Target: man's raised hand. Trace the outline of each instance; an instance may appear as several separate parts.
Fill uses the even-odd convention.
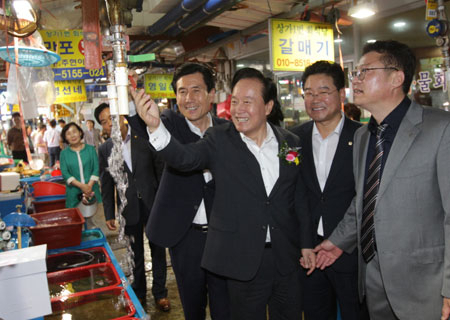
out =
[[[143,89],[137,90],[131,87],[130,91],[136,106],[136,110],[141,119],[145,122],[151,133],[159,127],[160,121],[159,113],[159,109],[156,103],[152,100],[150,95],[146,94]]]

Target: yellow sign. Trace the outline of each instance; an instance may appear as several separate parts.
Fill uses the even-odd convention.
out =
[[[77,80],[81,79],[106,77],[105,68],[99,69],[91,69],[89,70],[85,68],[84,53],[83,30],[40,30],[41,35],[46,49],[56,52],[61,56],[61,60],[52,66],[55,76],[54,80]]]
[[[146,74],[144,79],[145,91],[146,93],[150,94],[152,98],[160,99],[165,98],[177,98],[173,90],[171,83],[173,79],[173,74]]]
[[[278,19],[269,19],[269,34],[271,46],[270,55],[271,53],[271,65],[273,71],[304,71],[306,67],[319,60],[323,60],[334,61],[334,42],[332,25],[328,24]]]
[[[437,18],[438,0],[428,0],[426,6],[426,15],[425,19],[428,20],[438,19]]]
[[[56,99],[54,103],[56,104],[78,102],[87,100],[85,87],[84,80],[73,80],[71,81],[55,81]]]

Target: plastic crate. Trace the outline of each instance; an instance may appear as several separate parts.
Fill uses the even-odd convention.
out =
[[[66,190],[66,189],[65,185],[64,185],[57,183],[45,181],[38,181],[33,183],[32,182],[33,192],[34,192],[34,196],[44,196],[57,195],[61,195],[65,194]]]
[[[37,226],[31,228],[33,241],[34,245],[37,245],[46,243],[49,250],[52,249],[61,248],[80,245],[82,228],[85,220],[78,208],[68,208],[64,209],[32,214],[31,216],[35,219]]]
[[[47,264],[47,273],[56,272],[73,268],[97,264],[102,263],[110,263],[111,260],[105,248],[103,247],[94,247],[78,250],[70,251],[49,255],[46,260]],[[93,255],[90,257],[82,252],[87,252]]]
[[[56,301],[62,298],[66,299],[72,296],[78,295],[87,292],[94,293],[112,287],[118,286],[121,282],[119,277],[114,267],[111,263],[102,263],[93,265],[70,269],[57,272],[48,273],[47,276],[51,300]]]
[[[100,320],[105,320],[110,319],[121,320],[128,319],[136,313],[135,308],[127,292],[121,287],[117,287],[112,289],[107,289],[95,292],[86,292],[72,296],[67,299],[63,298],[52,302],[52,315],[46,316],[45,319],[62,319],[62,314],[71,314],[73,319],[80,319],[87,320],[91,319]],[[115,297],[117,300],[122,293],[124,304],[122,314],[117,316],[111,315],[107,313],[113,311],[115,304],[113,303]],[[101,313],[97,311],[101,309]]]
[[[40,198],[40,200],[36,200],[32,202],[32,203],[34,207],[34,211],[37,213],[51,211],[62,209],[64,209],[66,205],[66,201],[65,197],[63,198],[57,198],[55,199],[56,196],[50,196],[49,200],[45,199],[43,202]]]
[[[92,247],[93,246],[101,246],[105,244],[106,243],[106,239],[104,235],[101,230],[102,229],[96,228],[92,229],[90,229],[82,231],[82,241],[83,245]]]

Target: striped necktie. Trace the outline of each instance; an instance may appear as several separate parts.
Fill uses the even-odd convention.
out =
[[[361,242],[362,254],[365,261],[367,263],[372,259],[375,253],[375,243],[374,220],[374,215],[376,203],[380,182],[380,176],[382,160],[384,151],[383,148],[384,139],[383,134],[388,124],[384,124],[377,127],[375,151],[375,155],[368,168],[365,192],[363,200],[363,211],[361,229]]]

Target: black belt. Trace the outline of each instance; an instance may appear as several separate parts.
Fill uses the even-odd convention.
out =
[[[271,242],[266,242],[265,244],[265,248],[272,248],[272,246]]]
[[[208,225],[206,224],[198,224],[192,223],[192,227],[193,229],[201,231],[205,233],[208,231]]]

